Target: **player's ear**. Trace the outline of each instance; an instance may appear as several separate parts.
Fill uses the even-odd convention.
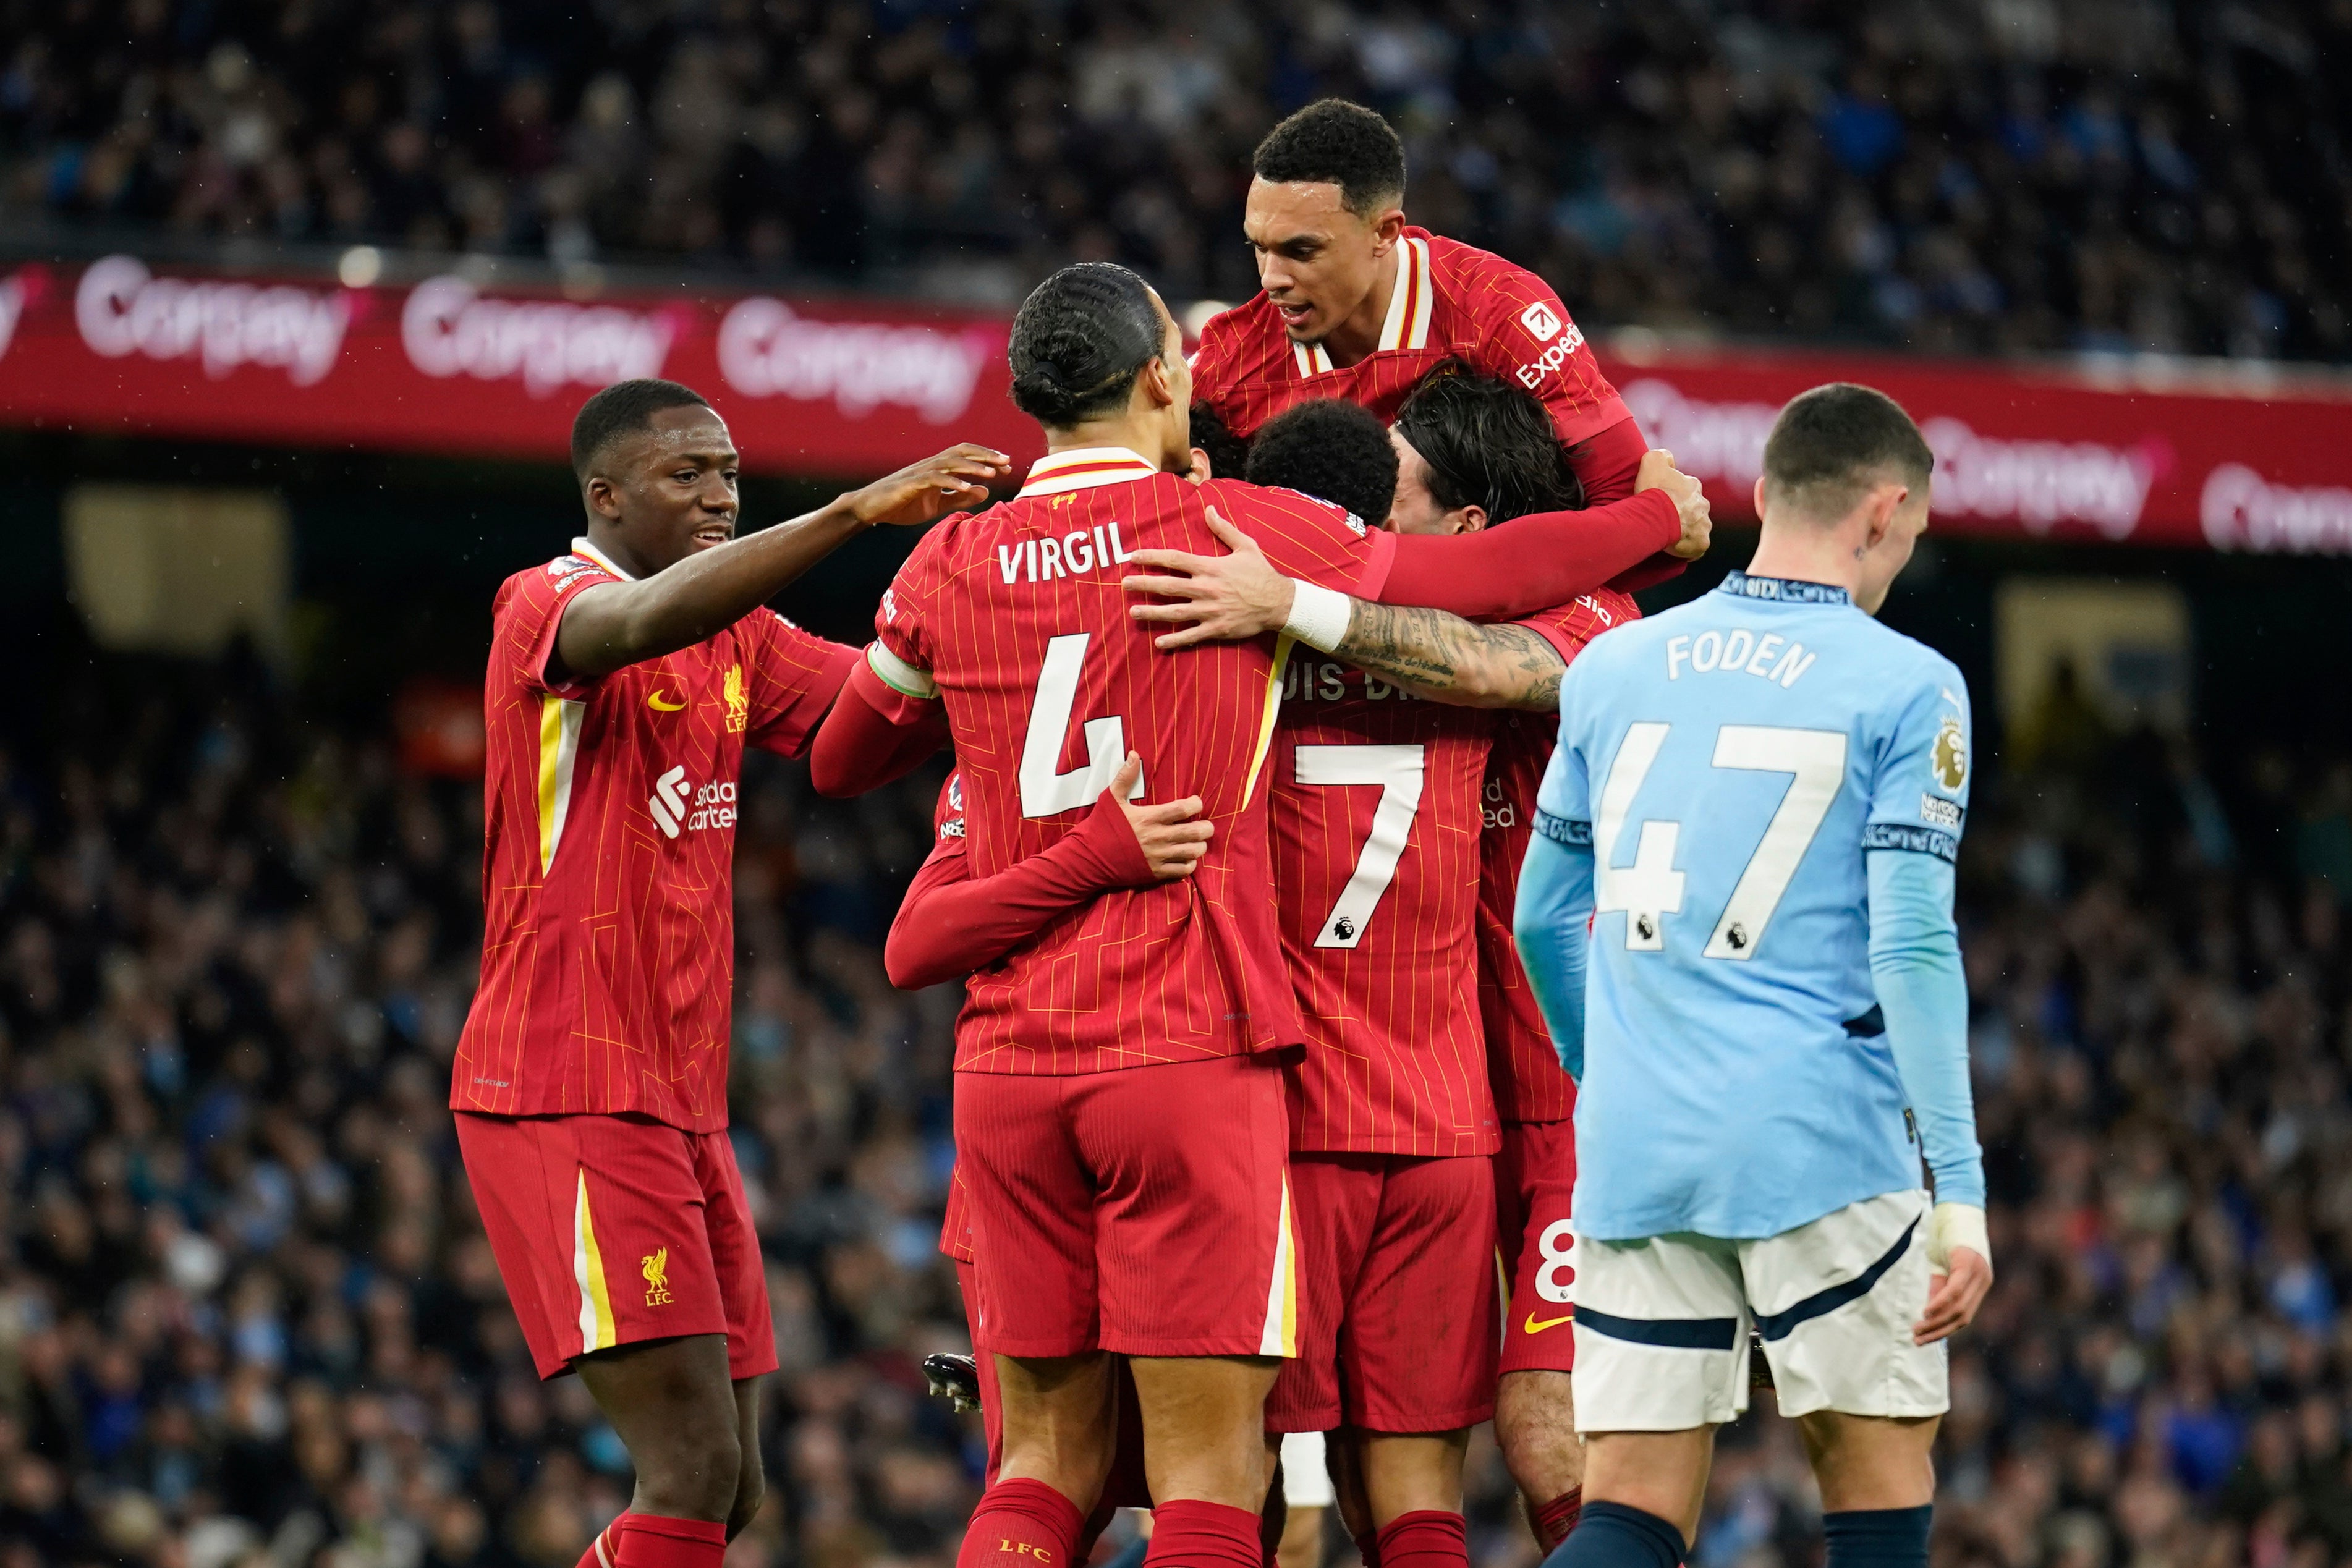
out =
[[[1454,532],[1465,534],[1480,531],[1487,525],[1489,518],[1483,507],[1475,504],[1471,504],[1457,509],[1454,515],[1458,520]]]
[[[1169,407],[1176,402],[1168,364],[1164,357],[1155,356],[1145,362],[1138,379],[1146,399],[1145,407],[1151,409]]]
[[[584,487],[584,497],[592,514],[610,521],[621,520],[621,506],[617,487],[609,477],[601,474],[590,475]]]
[[[1381,212],[1371,221],[1370,225],[1374,232],[1380,254],[1386,254],[1401,238],[1407,223],[1406,215],[1400,206],[1391,206]]]
[[[1907,487],[1898,484],[1884,483],[1873,487],[1868,503],[1868,528],[1865,547],[1874,550],[1885,541],[1892,529],[1894,517],[1908,494]]]
[[[1751,499],[1755,514],[1759,523],[1765,515],[1767,492],[1767,480],[1760,472],[1753,485]]]

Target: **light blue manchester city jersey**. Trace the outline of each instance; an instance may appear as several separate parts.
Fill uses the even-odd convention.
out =
[[[1579,1233],[1612,1240],[1685,1231],[1733,1239],[1777,1235],[1858,1199],[1921,1185],[1921,1168],[1869,969],[1868,852],[1877,849],[1955,858],[1970,780],[1970,719],[1965,682],[1949,660],[1875,622],[1836,587],[1737,574],[1702,599],[1602,635],[1568,669],[1561,693],[1561,734],[1538,797],[1540,831],[1594,852],[1594,892],[1573,1208]]]

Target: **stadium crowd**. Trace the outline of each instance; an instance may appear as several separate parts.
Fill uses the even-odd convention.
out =
[[[2340,361],[2352,356],[2352,106],[2326,66],[2352,49],[2352,12],[2317,0],[1993,0],[1855,7],[1789,0],[1697,0],[1680,5],[1181,4],[1145,0],[1087,8],[1031,0],[498,0],[0,1],[0,234],[12,212],[268,239],[541,255],[562,263],[637,256],[1019,294],[1063,260],[1112,256],[1142,267],[1172,297],[1244,298],[1255,287],[1239,223],[1248,151],[1281,113],[1323,92],[1380,105],[1408,136],[1417,220],[1540,269],[1584,321],[1881,341],[1960,351],[2146,350]]]
[[[306,717],[257,668],[97,661],[59,686],[53,717],[16,736],[0,782],[0,1568],[120,1563],[163,1568],[566,1568],[627,1496],[627,1458],[574,1379],[535,1380],[454,1155],[446,1071],[477,967],[480,809],[474,785],[406,775],[385,732]],[[1963,921],[2000,1282],[1981,1321],[1958,1342],[1938,1512],[1938,1563],[2047,1568],[2321,1568],[2352,1559],[2352,1322],[2338,1308],[2352,1278],[2344,898],[2352,893],[2352,764],[2314,770],[2266,754],[2225,777],[2144,736],[2090,745],[2074,723],[2065,747],[1985,788],[1963,858]],[[800,768],[759,755],[747,776],[740,853],[733,1134],[767,1252],[782,1372],[764,1433],[770,1500],[730,1556],[734,1568],[944,1568],[976,1491],[976,1433],[922,1394],[921,1355],[964,1342],[953,1277],[933,1250],[946,1172],[951,986],[908,997],[887,987],[877,949],[898,891],[925,851],[937,769],[848,805],[815,800]],[[1816,1562],[1818,1521],[1794,1432],[1763,1407],[1727,1435],[1695,1564],[1715,1568]],[[1527,1568],[1536,1552],[1483,1435],[1472,1463],[1474,1563]]]

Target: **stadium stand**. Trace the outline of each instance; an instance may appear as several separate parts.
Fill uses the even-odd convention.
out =
[[[802,271],[1010,300],[1063,260],[1110,256],[1144,267],[1171,297],[1244,298],[1255,287],[1238,222],[1247,150],[1283,110],[1327,91],[1379,104],[1408,134],[1417,220],[1539,267],[1585,322],[1875,341],[1957,351],[2137,350],[2342,361],[2352,354],[2351,105],[2324,64],[2352,50],[2352,17],[2340,4],[2017,0],[1861,7],[1719,1],[1675,6],[1335,5],[1141,3],[1083,8],[1007,0],[675,0],[568,7],[547,1],[0,4],[0,236],[138,231],[542,256],[562,263],[655,256],[716,270]]]
[[[474,974],[479,803],[472,785],[405,776],[383,727],[311,713],[251,663],[182,664],[80,653],[58,662],[49,719],[14,727],[0,789],[0,1559],[8,1568],[109,1562],[195,1568],[562,1568],[625,1497],[625,1459],[574,1380],[535,1381],[457,1171],[441,1083]],[[2220,768],[2147,735],[2106,736],[2081,711],[2051,712],[2038,767],[1990,781],[1964,861],[1963,918],[2000,1279],[1983,1320],[1958,1348],[1939,1530],[1939,1564],[2330,1563],[2352,1552],[2351,1341],[2337,1303],[2352,1260],[2352,1178],[2345,1175],[2345,896],[2352,891],[2352,768],[2258,748]],[[782,1375],[766,1432],[770,1504],[729,1560],[740,1568],[933,1568],[949,1561],[975,1486],[976,1436],[921,1395],[920,1355],[961,1342],[953,1281],[936,1255],[953,986],[908,998],[883,979],[878,934],[924,847],[936,771],[853,805],[815,800],[800,768],[762,757],[748,778],[740,862],[735,1136],[768,1249]],[[1817,1529],[1792,1427],[1755,1416],[1728,1434],[1696,1565],[1812,1562]],[[1496,1456],[1483,1437],[1472,1468],[1474,1560],[1491,1567],[1534,1560]]]

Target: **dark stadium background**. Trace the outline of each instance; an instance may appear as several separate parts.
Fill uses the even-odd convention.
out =
[[[1381,104],[1407,131],[1416,219],[1541,267],[1585,326],[1947,355],[2229,356],[2233,375],[2303,360],[2341,398],[2352,268],[2344,3],[1998,0],[1964,7],[1811,5],[1132,7],[722,0],[552,5],[0,0],[0,271],[130,253],[196,269],[326,277],[359,245],[411,281],[474,256],[526,288],[593,266],[719,290],[830,288],[1000,307],[1062,259],[1118,255],[1185,298],[1247,294],[1233,172],[1279,111],[1326,90]],[[445,701],[479,674],[494,586],[578,530],[560,465],[83,433],[0,431],[0,1568],[565,1568],[626,1495],[625,1460],[573,1383],[533,1382],[477,1230],[441,1105],[478,937],[479,787],[403,767],[401,700]],[[1938,1568],[2321,1568],[2352,1560],[2351,1029],[2352,760],[2344,557],[2023,540],[1949,529],[1930,538],[1886,613],[1959,662],[1979,698],[1980,766],[1961,903],[2000,1284],[1957,1354],[1938,1511]],[[736,1138],[769,1252],[782,1364],[764,1437],[772,1500],[732,1568],[945,1568],[974,1489],[973,1432],[921,1396],[919,1356],[962,1338],[952,1279],[930,1252],[944,1172],[950,988],[907,998],[884,982],[876,944],[926,841],[936,769],[855,804],[814,800],[798,767],[760,757],[748,768],[739,864]],[[193,658],[100,649],[68,593],[67,497],[93,482],[280,495],[293,540],[287,647]],[[2002,593],[2025,580],[2177,588],[2188,608],[2178,725],[2136,726],[2053,685],[2009,728],[1998,690]],[[1811,1564],[1821,1544],[1802,1456],[1767,1405],[1727,1437],[1695,1565]],[[857,641],[908,537],[874,535],[779,602],[824,633]],[[1534,1561],[1490,1444],[1473,1451],[1473,1556],[1498,1568]],[[856,474],[749,481],[747,522],[786,517]],[[1745,557],[1753,537],[1727,526],[1712,557],[1648,606],[1700,590]]]

